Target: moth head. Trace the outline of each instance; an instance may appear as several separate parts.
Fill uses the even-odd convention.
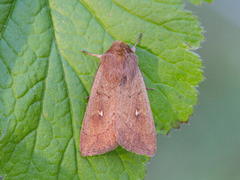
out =
[[[111,53],[114,53],[120,56],[125,56],[129,53],[133,53],[133,52],[129,46],[125,43],[120,41],[114,41],[112,45],[108,51],[111,51]]]

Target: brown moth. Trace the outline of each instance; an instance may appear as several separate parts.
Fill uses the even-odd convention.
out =
[[[82,127],[80,139],[80,149],[83,156],[90,156],[102,154],[115,149],[116,147],[120,145],[127,150],[135,153],[152,157],[156,151],[156,137],[155,126],[143,77],[138,64],[138,58],[135,54],[137,43],[141,37],[141,33],[135,45],[131,48],[126,44],[120,41],[114,41],[111,47],[102,55],[93,54],[83,51],[85,53],[100,58],[100,65],[96,74],[92,88]]]

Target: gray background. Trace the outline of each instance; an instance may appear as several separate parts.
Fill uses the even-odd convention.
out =
[[[206,32],[205,35],[206,41],[202,43],[202,47],[196,51],[201,57],[205,66],[204,71],[205,80],[199,85],[199,102],[195,107],[194,115],[190,118],[189,125],[181,125],[180,130],[172,130],[168,136],[158,135],[158,150],[155,156],[147,166],[147,171],[146,180],[153,180],[239,180],[240,178],[240,0],[215,0],[211,5],[205,4],[198,7],[189,4],[185,7],[192,10],[199,18]]]

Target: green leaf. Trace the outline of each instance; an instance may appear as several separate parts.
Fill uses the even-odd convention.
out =
[[[209,3],[210,3],[214,0],[187,0],[190,2],[196,5],[199,5],[204,2]]]
[[[198,47],[203,39],[202,32],[198,19],[190,12],[183,10],[183,4],[181,0],[141,1],[117,0],[83,0],[79,1],[73,0],[66,1],[62,0],[37,1],[21,0],[17,1],[5,0],[0,2],[0,34],[0,134],[0,175],[8,179],[131,179],[143,179],[145,175],[145,164],[149,161],[148,157],[128,152],[120,147],[116,150],[103,155],[83,158],[79,149],[80,130],[87,103],[87,97],[90,92],[95,73],[99,64],[98,59],[82,54],[82,50],[98,54],[104,53],[110,46],[114,40],[120,40],[133,46],[141,31],[143,36],[137,48],[139,62],[147,87],[155,89],[148,92],[156,127],[157,133],[167,134],[171,128],[179,128],[179,122],[186,122],[193,111],[193,106],[197,101],[197,92],[195,88],[202,80],[202,63],[197,55],[190,51]]]

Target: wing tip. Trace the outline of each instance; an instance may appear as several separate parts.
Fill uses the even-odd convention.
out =
[[[156,142],[154,143],[149,144],[147,145],[141,146],[140,144],[137,145],[140,145],[140,146],[136,146],[137,144],[135,143],[136,144],[132,143],[134,144],[129,144],[123,141],[122,139],[118,138],[118,142],[122,147],[128,151],[135,153],[139,155],[147,155],[145,156],[153,157],[155,154],[157,150]]]
[[[80,149],[82,157],[91,156],[104,154],[117,148],[119,144],[116,142],[107,147],[102,148],[98,147],[92,148],[88,148],[81,143],[80,144]]]

